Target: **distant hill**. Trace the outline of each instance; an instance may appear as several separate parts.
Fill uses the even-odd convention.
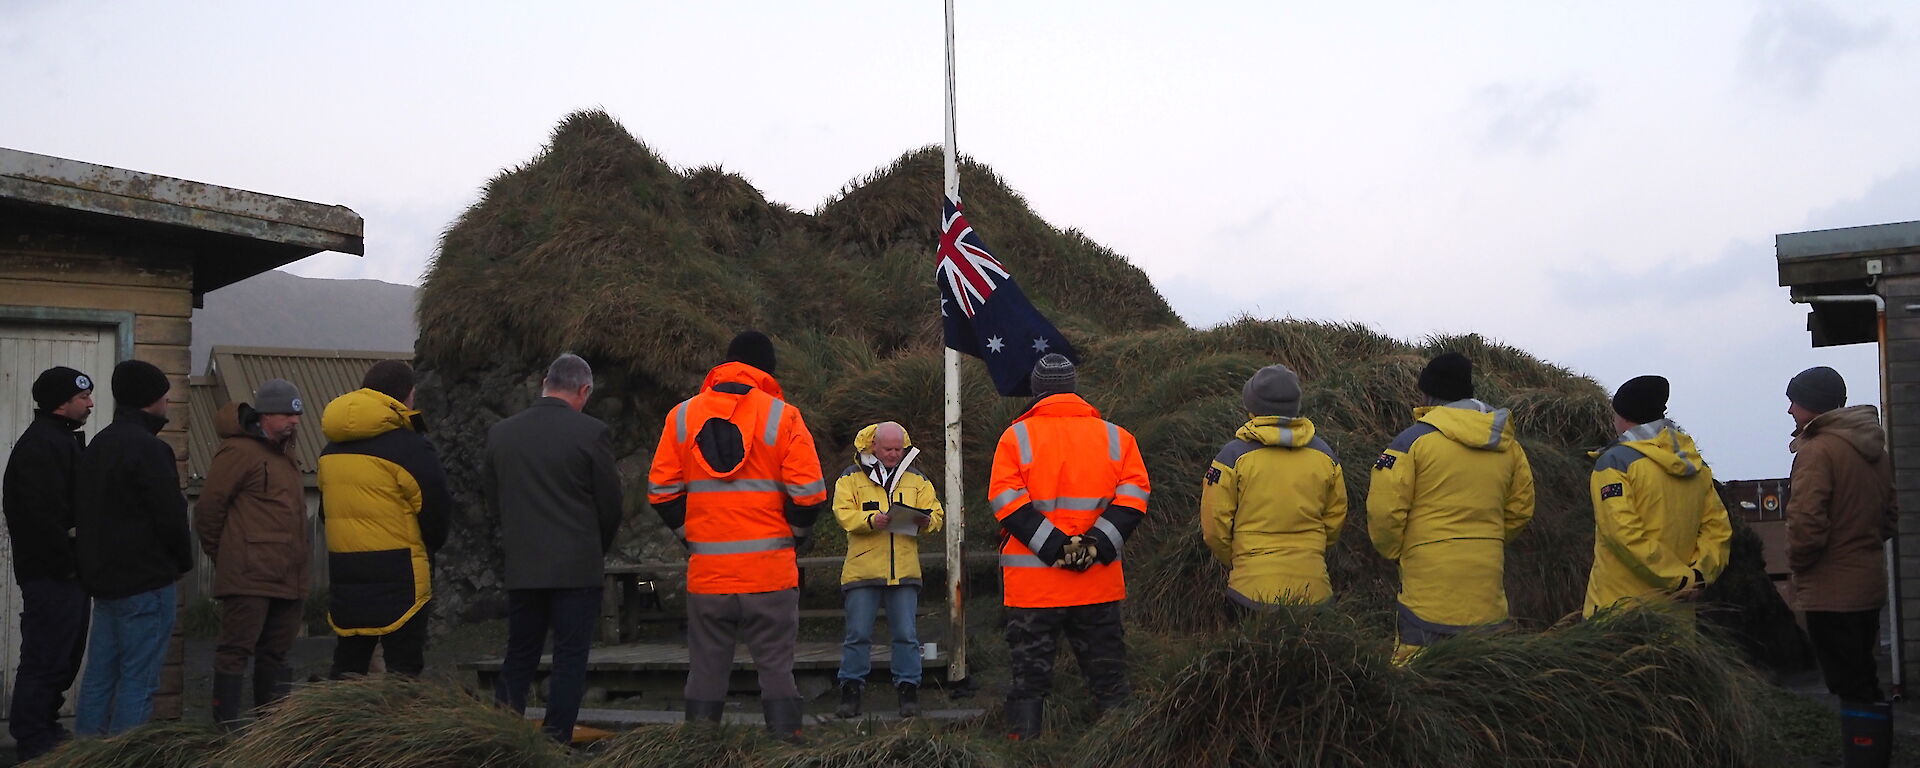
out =
[[[411,349],[418,332],[415,317],[418,288],[378,281],[306,278],[279,271],[271,271],[207,294],[204,308],[193,312],[192,372],[203,373],[212,347],[219,345],[267,346],[327,349],[388,350]]]

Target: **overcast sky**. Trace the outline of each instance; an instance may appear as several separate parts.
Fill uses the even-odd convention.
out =
[[[1778,232],[1920,220],[1920,4],[1908,2],[1470,3],[1150,3],[959,0],[960,148],[993,167],[1053,225],[1078,228],[1142,266],[1188,321],[1204,327],[1239,314],[1361,321],[1401,338],[1477,330],[1594,377],[1609,389],[1637,373],[1674,379],[1673,416],[1691,429],[1723,479],[1785,476],[1789,461],[1783,382],[1799,368],[1830,363],[1847,375],[1858,403],[1878,401],[1872,346],[1810,350],[1803,316],[1777,285],[1771,238]],[[565,112],[600,105],[677,166],[719,164],[748,178],[772,199],[810,210],[852,179],[942,135],[941,4],[935,0],[814,3],[190,3],[0,0],[0,145],[351,207],[367,219],[367,257],[315,256],[290,268],[297,274],[417,283],[440,232],[498,170],[530,159]],[[1000,253],[1018,277],[1020,254]]]

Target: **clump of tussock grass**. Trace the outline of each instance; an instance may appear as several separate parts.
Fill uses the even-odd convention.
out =
[[[106,738],[83,738],[69,741],[57,750],[25,764],[34,768],[128,768],[134,766],[145,768],[211,768],[221,764],[214,759],[227,740],[210,723],[173,721],[161,721],[148,724],[120,735]]]
[[[395,768],[556,768],[569,764],[564,750],[522,717],[446,684],[389,677],[301,685],[218,755],[222,768],[278,768],[352,766],[391,766]]]
[[[1129,711],[1112,713],[1078,741],[1074,766],[1218,765],[1225,766],[1504,765],[1635,766],[1769,765],[1775,746],[1764,734],[1753,698],[1765,688],[1729,650],[1697,635],[1684,621],[1653,611],[1622,612],[1541,633],[1508,632],[1465,636],[1436,644],[1404,669],[1390,663],[1391,641],[1341,611],[1322,607],[1295,607],[1247,620],[1196,651],[1187,667],[1146,689]]]
[[[615,736],[598,747],[585,768],[626,768],[630,766],[701,766],[705,768],[747,768],[755,751],[766,746],[767,738],[758,727],[700,724],[641,726]]]

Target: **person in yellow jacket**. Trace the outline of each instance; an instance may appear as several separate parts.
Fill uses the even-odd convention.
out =
[[[1427,404],[1415,409],[1416,423],[1396,437],[1374,463],[1367,502],[1369,533],[1377,551],[1400,566],[1401,588],[1397,602],[1399,644],[1395,660],[1404,663],[1427,644],[1464,631],[1503,626],[1509,618],[1503,582],[1505,545],[1530,521],[1534,511],[1534,485],[1526,453],[1515,437],[1510,412],[1474,399],[1471,361],[1456,352],[1436,356],[1419,375],[1419,387]]]
[[[338,636],[331,673],[334,678],[367,674],[377,645],[390,672],[415,678],[424,670],[428,604],[432,596],[431,557],[446,539],[453,501],[438,456],[426,439],[424,421],[413,407],[414,381],[412,368],[402,360],[376,362],[364,377],[361,388],[332,400],[322,412],[322,430],[329,441],[318,460],[317,479],[321,494],[329,561],[329,621]]]
[[[1337,541],[1348,510],[1346,486],[1337,456],[1325,440],[1317,436],[1312,421],[1299,415],[1301,391],[1296,375],[1282,364],[1259,369],[1243,386],[1242,402],[1250,417],[1214,458],[1203,483],[1200,515],[1203,539],[1218,560],[1231,568],[1226,593],[1229,610],[1236,615],[1278,603],[1323,603],[1332,595],[1324,553]]]
[[[917,535],[940,530],[945,515],[931,480],[914,464],[919,452],[900,423],[884,422],[863,428],[855,437],[856,464],[846,469],[835,483],[831,504],[837,521],[848,534],[848,547],[841,580],[846,616],[842,663],[837,676],[841,699],[835,715],[845,719],[860,715],[862,690],[871,668],[871,639],[877,611],[884,603],[890,628],[892,651],[889,664],[901,718],[918,715],[917,691],[923,677],[916,625],[917,599],[922,587]]]
[[[1659,376],[1640,376],[1623,383],[1612,399],[1618,440],[1598,454],[1589,482],[1596,524],[1594,556],[1583,613],[1590,618],[1596,611],[1629,601],[1667,607],[1691,601],[1705,585],[1717,579],[1728,561],[1731,532],[1728,514],[1715,489],[1712,471],[1697,450],[1693,438],[1665,416],[1670,384]]]

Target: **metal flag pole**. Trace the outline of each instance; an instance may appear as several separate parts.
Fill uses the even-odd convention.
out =
[[[946,513],[945,519],[946,569],[950,615],[949,641],[951,660],[947,675],[949,681],[964,691],[967,674],[967,626],[965,616],[965,564],[964,560],[965,504],[962,473],[961,426],[961,381],[959,352],[949,347],[944,349]],[[944,149],[945,195],[957,204],[960,200],[956,148],[954,0],[945,0],[945,132]]]

